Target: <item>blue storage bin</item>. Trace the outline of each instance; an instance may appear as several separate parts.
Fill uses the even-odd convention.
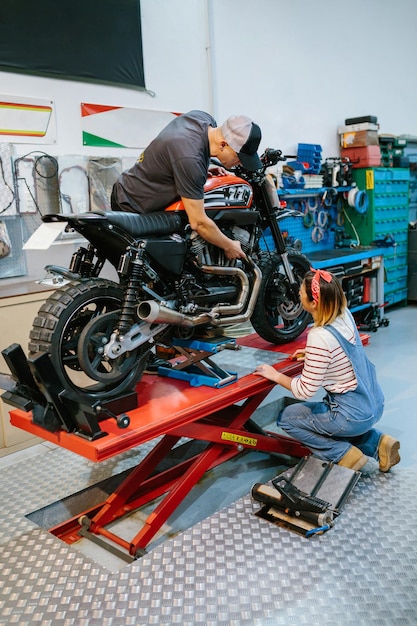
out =
[[[305,183],[303,177],[301,177],[297,180],[295,177],[291,176],[282,176],[282,184],[284,189],[303,189]]]
[[[307,161],[287,161],[286,164],[287,165],[291,167],[295,170],[300,171],[303,173],[311,173],[311,167],[309,162]]]
[[[308,162],[310,166],[310,173],[318,174],[320,172],[322,159],[321,157],[322,153],[322,149],[320,145],[316,144],[309,144],[299,143],[297,153],[297,160],[301,162]]]
[[[406,288],[391,292],[387,292],[386,287],[385,288],[384,295],[384,300],[387,302],[386,306],[390,306],[397,303],[407,300],[408,294],[408,289]]]
[[[322,146],[319,144],[313,144],[299,143],[298,146],[298,150],[314,151],[322,153]]]
[[[401,265],[394,267],[390,268],[386,268],[386,274],[388,283],[390,283],[397,280],[407,278],[408,272],[408,265]]]

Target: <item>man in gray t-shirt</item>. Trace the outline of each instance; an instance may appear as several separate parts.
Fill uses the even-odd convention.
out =
[[[212,116],[202,111],[192,111],[177,117],[168,124],[143,152],[136,163],[128,170],[122,173],[113,188],[111,202],[113,210],[146,213],[162,210],[177,200],[182,200],[190,225],[202,238],[223,250],[229,259],[246,257],[239,242],[230,239],[221,232],[213,221],[207,215],[204,209],[204,185],[207,178],[211,157],[215,157],[228,169],[240,163],[248,170],[257,170],[262,165],[257,153],[261,137],[260,128],[245,116],[230,116],[219,128]]]

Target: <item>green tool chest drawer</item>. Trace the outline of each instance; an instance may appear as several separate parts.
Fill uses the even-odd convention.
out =
[[[351,207],[348,210],[345,225],[346,230],[352,238],[358,238],[361,245],[366,246],[378,241],[377,245],[386,247],[384,258],[386,277],[384,293],[386,302],[388,306],[407,299],[407,266],[410,170],[405,168],[364,168],[353,170],[354,180],[360,190],[366,190],[368,201],[368,209],[359,211]]]
[[[408,299],[412,301],[417,301],[417,228],[410,228],[408,235]]]

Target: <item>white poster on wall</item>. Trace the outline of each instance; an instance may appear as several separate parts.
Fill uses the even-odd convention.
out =
[[[180,113],[95,104],[81,103],[83,145],[98,147],[116,147],[144,149],[166,125]]]
[[[53,102],[49,100],[34,98],[3,95],[0,95],[0,141],[15,143],[40,144],[52,144],[56,142],[56,130],[55,107]]]

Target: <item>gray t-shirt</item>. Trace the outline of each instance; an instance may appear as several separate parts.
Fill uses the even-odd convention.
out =
[[[163,209],[181,197],[201,200],[204,196],[204,186],[210,161],[208,134],[208,126],[217,127],[216,123],[212,116],[202,111],[192,111],[177,117],[169,123],[141,154],[138,160],[132,167],[121,174],[113,189],[113,197],[119,209],[133,212],[148,213]]]

